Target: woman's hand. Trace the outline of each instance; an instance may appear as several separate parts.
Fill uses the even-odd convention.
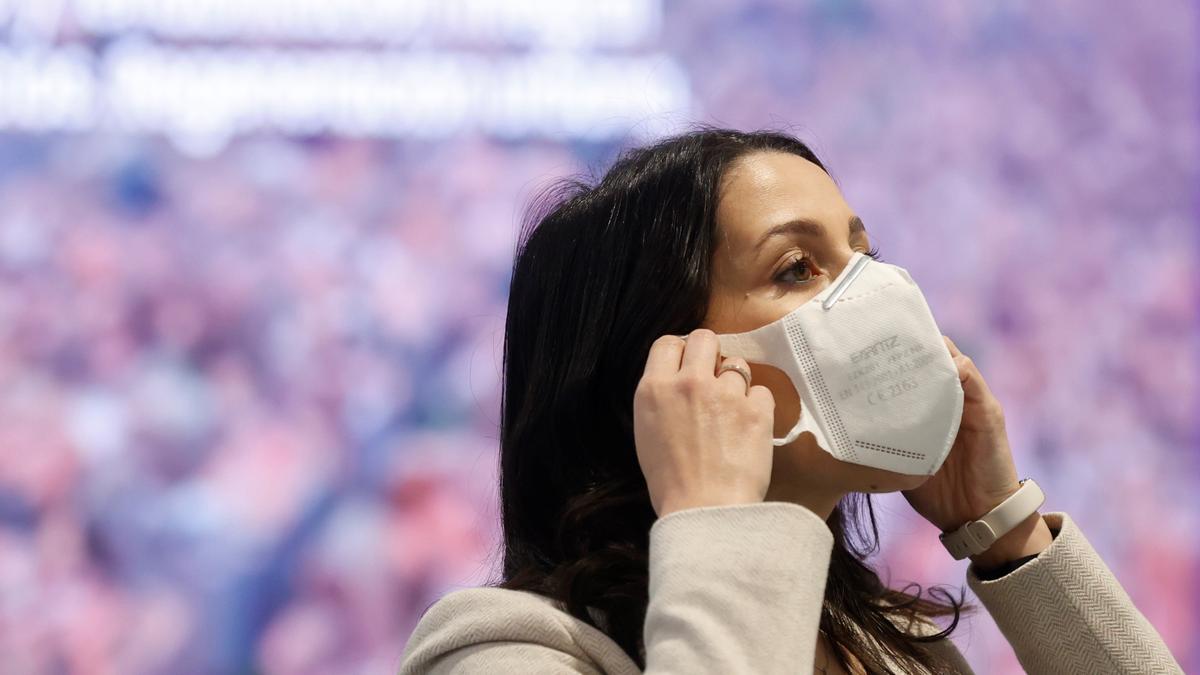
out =
[[[961,353],[951,339],[942,335],[956,365],[964,393],[964,406],[959,430],[948,456],[939,471],[919,487],[902,492],[916,512],[944,532],[953,531],[965,523],[980,518],[1020,488],[1006,429],[1002,407],[990,390],[971,358]],[[989,551],[972,558],[985,567],[1039,551],[1049,543],[1051,533],[1036,513],[1020,526],[997,541]]]
[[[772,441],[774,400],[768,388],[760,385],[749,386],[739,373],[730,371],[714,374],[720,358],[718,338],[712,330],[696,329],[685,339],[669,335],[661,337],[652,344],[644,372],[634,395],[634,432],[638,459],[647,482],[654,509],[659,516],[690,507],[762,502],[771,478],[774,448]],[[738,364],[749,370],[745,360],[734,358],[723,361]]]

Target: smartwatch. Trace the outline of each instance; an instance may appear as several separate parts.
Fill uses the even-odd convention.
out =
[[[1032,478],[1026,478],[1019,481],[1019,489],[980,519],[971,521],[951,532],[939,534],[939,538],[946,549],[957,560],[984,552],[998,539],[1039,509],[1046,499],[1044,493]]]

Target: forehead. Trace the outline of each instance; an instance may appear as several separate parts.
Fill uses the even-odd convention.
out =
[[[774,225],[800,218],[807,218],[824,224],[836,234],[839,227],[844,231],[847,227],[845,214],[851,212],[835,183],[819,166],[798,155],[780,152],[759,152],[744,156],[725,173],[716,218],[724,239],[737,248],[752,246],[761,234]]]

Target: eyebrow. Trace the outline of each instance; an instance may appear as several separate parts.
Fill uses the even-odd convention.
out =
[[[756,253],[772,237],[790,234],[818,238],[824,235],[824,227],[811,219],[799,218],[774,226],[767,230],[754,246]],[[855,215],[848,220],[850,240],[858,233],[865,231],[865,227],[859,216]]]

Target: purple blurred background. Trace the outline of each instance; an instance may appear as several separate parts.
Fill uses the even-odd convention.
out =
[[[1020,475],[1034,476],[1049,494],[1044,510],[1068,511],[1187,670],[1200,670],[1197,573],[1200,328],[1197,267],[1199,10],[1189,3],[796,1],[442,2],[158,0],[0,0],[0,663],[5,673],[392,673],[420,610],[447,590],[485,582],[495,570],[498,378],[508,272],[522,208],[553,177],[604,168],[618,150],[701,121],[746,129],[785,128],[814,145],[888,261],[908,268],[926,293],[940,325],[977,364],[1004,405]],[[877,564],[890,584],[964,584],[964,572],[898,494],[879,498],[884,542]],[[979,673],[1021,673],[1006,642],[983,611],[953,638]]]

